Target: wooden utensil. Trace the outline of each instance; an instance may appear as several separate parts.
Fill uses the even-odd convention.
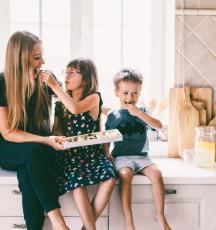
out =
[[[191,87],[190,90],[191,96],[191,100],[194,100],[201,101],[205,102],[206,106],[207,116],[207,123],[211,120],[212,116],[212,99],[213,93],[211,88],[199,88]]]
[[[194,146],[195,127],[199,126],[200,123],[199,118],[199,112],[192,104],[190,98],[190,90],[189,86],[184,88],[174,88],[170,89],[169,102],[170,103],[169,108],[169,116],[168,139],[168,155],[171,157],[179,157],[183,150],[193,148]]]
[[[199,111],[199,115],[200,125],[203,126],[207,124],[207,114],[205,102],[201,101],[191,100],[192,105]]]
[[[216,129],[216,104],[215,102],[213,106],[214,108],[214,118],[207,124],[210,126],[214,126]]]

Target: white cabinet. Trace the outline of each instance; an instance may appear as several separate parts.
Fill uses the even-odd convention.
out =
[[[81,217],[66,217],[64,218],[68,226],[73,230],[80,230],[82,226],[82,222],[80,218]],[[108,230],[108,217],[100,217],[97,222],[96,225],[97,229],[100,230],[100,229],[103,230]],[[50,224],[49,220],[46,220],[44,226],[44,230],[53,230],[51,226],[51,222]]]
[[[0,217],[0,229],[5,230],[14,230],[27,229],[23,217]],[[81,229],[82,225],[82,222],[80,218],[78,217],[65,217],[65,220],[68,226],[72,229],[76,230]],[[108,218],[106,217],[100,217],[100,218],[97,222],[97,229],[101,229],[108,230]],[[50,221],[46,218],[43,230],[53,230],[51,226],[51,225]]]
[[[23,216],[22,207],[21,194],[17,185],[8,185],[0,184],[0,230],[15,230],[26,229],[25,222]],[[61,210],[65,220],[69,227],[74,230],[78,229],[80,230],[82,226],[82,222],[80,218],[74,203],[71,193],[67,193],[60,198],[60,201],[62,208]],[[108,208],[105,209],[98,220],[96,224],[98,230],[99,229],[108,230]],[[97,186],[90,186],[88,190],[90,198],[92,198],[96,191]],[[46,218],[43,230],[52,230],[51,224],[48,218]]]
[[[196,230],[201,229],[201,225],[203,221],[201,214],[205,208],[205,199],[203,191],[203,186],[189,185],[165,185],[167,191],[176,192],[176,194],[170,194],[165,196],[165,214],[169,223],[173,230]],[[158,223],[154,220],[155,214],[155,207],[153,199],[150,185],[133,185],[132,192],[132,209],[136,230],[148,229],[151,230],[160,230]],[[123,217],[121,213],[121,209],[119,200],[118,195],[118,188],[117,185],[110,201],[110,211],[109,215],[110,225],[109,225],[111,230],[123,230]],[[212,228],[208,229],[214,229],[212,224]],[[203,230],[207,230],[204,227]],[[190,191],[190,193],[186,192]]]
[[[187,164],[180,159],[155,158],[154,161],[162,172],[167,193],[165,196],[165,214],[169,223],[171,226],[172,230],[216,230],[216,169],[207,169],[199,168],[191,164]],[[136,230],[158,230],[160,229],[154,218],[155,214],[155,208],[150,183],[145,176],[135,176],[133,180],[132,191],[132,208]],[[123,230],[123,218],[119,198],[118,190],[118,185],[116,185],[109,204],[109,230]]]
[[[165,187],[168,194],[165,197],[165,214],[173,230],[216,230],[216,169],[210,170],[202,169],[189,165],[178,159],[154,159],[156,163],[161,170],[164,178]],[[16,175],[8,171],[0,170],[0,230],[14,230],[25,229],[25,223],[23,219],[21,200],[21,195],[18,190]],[[133,180],[132,189],[132,208],[136,230],[159,230],[159,226],[154,219],[155,212],[155,208],[150,184],[146,177],[142,176],[135,176]],[[116,184],[110,200],[109,205],[103,212],[97,223],[97,230],[123,230],[123,220],[118,191],[118,184]],[[59,198],[62,208],[62,212],[67,223],[73,230],[81,230],[82,223],[71,195],[72,194],[68,193]],[[96,186],[90,186],[89,191],[90,199],[96,193]],[[51,225],[47,217],[43,230],[52,230]]]

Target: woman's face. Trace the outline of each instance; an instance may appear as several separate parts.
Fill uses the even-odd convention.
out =
[[[43,58],[42,55],[42,47],[40,42],[39,42],[35,44],[33,52],[30,60],[30,64],[32,68],[34,73],[37,73],[43,64],[45,63]]]

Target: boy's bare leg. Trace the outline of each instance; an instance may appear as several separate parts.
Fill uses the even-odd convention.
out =
[[[93,210],[89,199],[86,187],[79,187],[81,188],[76,188],[73,192],[73,194],[74,200],[81,217],[86,230],[96,230],[95,221]]]
[[[133,221],[133,217],[131,207],[131,194],[132,196],[131,189],[131,184],[133,177],[133,172],[130,168],[126,167],[119,169],[120,185],[120,197],[121,203],[124,219],[124,230],[135,230],[135,227]]]
[[[69,230],[69,229],[66,225],[62,215],[59,208],[57,208],[47,213],[48,217],[49,217],[52,224],[53,229],[56,230]]]
[[[155,165],[151,165],[142,170],[142,172],[141,173],[148,177],[152,184],[152,190],[156,208],[156,218],[160,225],[161,230],[171,230],[171,229],[165,217],[164,212],[164,186],[162,176],[160,171]]]
[[[104,209],[107,204],[109,200],[116,182],[117,181],[113,178],[112,178],[108,180],[100,183],[98,187],[97,191],[91,203],[94,215],[95,221],[95,223],[97,219],[100,215]],[[85,230],[86,228],[84,226],[80,229],[82,230]]]

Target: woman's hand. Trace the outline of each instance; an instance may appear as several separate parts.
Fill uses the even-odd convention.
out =
[[[55,78],[53,77],[52,73],[51,73],[48,71],[41,71],[39,72],[40,80],[50,87],[51,88],[53,89],[54,88],[59,85]]]
[[[66,137],[62,136],[48,136],[50,137],[46,137],[46,144],[57,150],[64,150],[64,144],[66,141]]]

